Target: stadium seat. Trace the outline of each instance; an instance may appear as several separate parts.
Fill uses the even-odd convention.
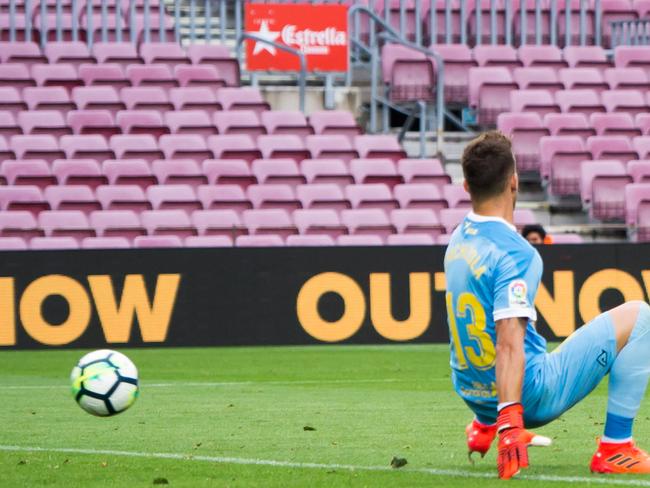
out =
[[[521,113],[503,113],[498,116],[497,121],[497,128],[504,133],[511,137],[513,151],[516,159],[518,169],[520,172],[529,171],[539,171],[539,141],[542,137],[550,135],[549,130],[544,126],[540,115],[534,112],[523,112]]]
[[[632,146],[629,138],[624,136],[592,136],[587,139],[586,144],[586,149],[592,153],[592,159],[616,159],[620,161],[624,164],[630,160],[637,159],[637,153]]]
[[[324,235],[334,240],[339,236],[347,233],[347,228],[342,224],[338,214],[334,209],[305,209],[303,210],[296,210],[293,214],[293,218],[296,226],[301,234],[308,235]]]
[[[57,184],[57,179],[52,173],[50,165],[45,160],[37,159],[31,159],[27,160],[4,160],[0,165],[0,174],[9,185],[34,185],[42,190],[48,186]]]
[[[581,113],[549,113],[544,116],[544,126],[548,127],[552,136],[567,136],[572,135],[580,137],[586,140],[588,137],[596,135],[596,132],[590,123],[586,115]],[[595,113],[591,116],[606,114]]]
[[[286,240],[286,245],[294,247],[314,247],[335,246],[335,240],[331,237],[327,235],[289,235]],[[0,247],[3,245],[0,239]]]
[[[440,215],[440,222],[444,228],[447,234],[451,234],[455,228],[459,225],[468,213],[468,209],[464,208],[450,208],[441,210]]]
[[[181,210],[189,214],[195,210],[199,210],[203,208],[194,191],[191,186],[187,185],[175,184],[177,185],[153,185],[148,187],[145,192],[154,209],[157,210]]]
[[[102,173],[99,163],[93,159],[58,159],[53,161],[52,166],[53,174],[57,176],[59,184],[74,185],[85,185],[94,189],[100,185],[107,184],[108,180]]]
[[[248,87],[244,88],[238,88],[226,87],[218,90],[216,94],[216,100],[221,105],[224,110],[252,110],[259,114],[266,110],[270,110],[270,106],[263,98],[257,88]]]
[[[351,203],[345,197],[341,186],[333,183],[317,183],[315,184],[298,185],[296,188],[296,196],[300,201],[303,208],[318,209],[329,209],[339,211],[346,209],[351,208]]]
[[[518,68],[513,71],[513,78],[520,90],[543,90],[551,94],[564,88],[564,84],[560,82],[557,71],[548,67],[531,67],[527,68]],[[511,105],[511,111],[517,111],[515,107]]]
[[[69,93],[64,87],[58,86],[39,86],[35,87],[25,87],[22,93],[23,98],[30,110],[58,110],[64,112],[78,108],[71,99]],[[86,88],[84,87],[77,87],[73,89],[73,97],[75,90]]]
[[[191,61],[195,65],[209,65],[213,66],[217,69],[220,76],[225,82],[227,86],[235,87],[240,85],[240,71],[239,62],[235,59],[231,57],[230,52],[227,46],[210,44],[190,44],[187,49],[187,54]]]
[[[606,112],[605,106],[600,102],[600,98],[595,90],[587,89],[576,89],[572,90],[561,90],[555,93],[556,102],[564,113],[582,113],[588,116],[595,112]]]
[[[590,124],[596,131],[597,135],[634,137],[642,135],[641,130],[635,127],[635,123],[632,115],[626,112],[621,112],[617,113],[595,113],[590,116]]]
[[[359,153],[355,148],[350,137],[342,134],[324,134],[320,135],[311,135],[306,137],[306,148],[310,151],[312,159],[338,159],[348,163],[353,159],[359,158]]]
[[[26,211],[36,216],[43,211],[50,209],[48,202],[45,200],[41,190],[37,187],[33,185],[22,185],[18,186],[4,186],[0,187],[0,209],[12,211]]]
[[[0,111],[0,137],[9,138],[14,135],[18,135],[23,134],[23,129],[19,126],[13,113],[9,111]]]
[[[159,183],[156,177],[152,172],[150,165],[143,159],[127,159],[125,160],[106,160],[102,165],[102,171],[111,185],[128,185],[132,184],[144,189],[151,185],[155,185]]]
[[[409,234],[397,234],[388,236],[386,243],[387,245],[398,246],[433,245],[437,242],[431,235],[427,234],[415,233]]]
[[[229,236],[189,236],[185,238],[184,243],[185,247],[196,248],[211,248],[232,247],[234,243],[233,239]]]
[[[254,235],[263,234],[272,234],[280,236],[284,240],[289,235],[298,233],[297,229],[294,225],[288,212],[280,209],[255,209],[242,212],[242,218],[244,223],[249,230],[249,233]]]
[[[480,67],[469,69],[469,105],[477,111],[477,120],[480,125],[485,126],[494,126],[499,113],[510,111],[510,100],[509,93],[517,87],[509,70],[504,67]]]
[[[149,86],[162,88],[168,90],[179,86],[179,82],[169,67],[164,64],[146,64],[142,65],[134,64],[126,67],[125,74],[130,81],[132,86],[137,87],[142,87]]]
[[[80,243],[75,237],[69,236],[49,236],[47,237],[35,237],[30,240],[29,249],[34,250],[45,250],[76,249],[80,249]]]
[[[543,178],[550,181],[550,190],[553,195],[579,195],[579,183],[580,167],[583,161],[591,159],[591,155],[586,149],[584,141],[579,136],[548,136],[540,139],[540,172]]]
[[[226,135],[217,135],[209,136],[207,142],[208,147],[213,151],[215,158],[220,159],[242,159],[250,163],[263,157],[262,153],[258,148],[254,140],[250,135],[240,134],[230,134]]]
[[[142,224],[147,230],[147,235],[174,235],[183,238],[193,235],[198,235],[196,230],[191,223],[189,215],[186,211],[178,209],[167,209],[163,210],[154,210],[142,212],[140,216]]]
[[[178,248],[183,246],[183,240],[179,237],[175,235],[163,235],[157,236],[138,236],[134,238],[133,245],[134,248]]]
[[[16,119],[24,134],[48,134],[57,137],[73,133],[69,128],[63,115],[60,111],[54,110],[40,110],[38,111],[23,111],[18,113]]]
[[[342,235],[337,237],[336,241],[337,245],[342,246],[383,246],[386,240],[379,235],[371,234],[358,234],[356,235]]]
[[[61,137],[59,141],[60,147],[66,154],[67,159],[94,159],[100,162],[109,159],[115,159],[115,154],[104,137],[97,134],[91,134],[87,135],[66,135]]]
[[[534,112],[541,116],[545,116],[548,114],[556,113],[561,111],[560,106],[556,103],[552,91],[533,89],[515,90],[509,93],[511,112],[515,113],[528,112]]]
[[[140,54],[146,64],[159,63],[167,64],[172,67],[181,64],[190,64],[190,60],[179,44],[172,42],[149,42],[140,44]]]
[[[350,137],[361,134],[361,129],[357,124],[353,116],[350,112],[339,110],[314,111],[309,117],[309,122],[317,135],[344,135]]]
[[[125,68],[129,65],[138,64],[143,64],[144,60],[138,55],[136,47],[132,42],[98,42],[93,44],[92,53],[99,63],[110,63],[119,65]]]
[[[240,216],[236,211],[225,209],[216,210],[200,210],[193,212],[191,217],[193,225],[195,226],[200,236],[224,236],[233,240],[242,235],[248,235],[248,230],[243,224]]]
[[[0,86],[5,87],[11,87],[22,90],[26,87],[31,87],[36,86],[36,82],[31,76],[27,65],[20,63],[10,63],[8,64],[0,64]]]
[[[104,210],[90,213],[89,220],[96,232],[98,237],[118,237],[126,239],[131,243],[138,235],[145,235],[146,231],[142,225],[138,216],[134,211],[128,210]]]
[[[42,87],[61,87],[70,92],[74,87],[83,86],[83,81],[77,76],[77,71],[73,65],[69,64],[52,64],[50,65],[36,65],[32,66],[31,73],[33,78],[36,82],[37,86]]]
[[[443,189],[443,197],[447,200],[449,208],[471,208],[471,203],[470,196],[467,192],[462,185],[447,184]]]
[[[284,184],[260,184],[249,186],[246,191],[248,198],[255,208],[279,208],[290,212],[302,207],[301,203],[296,197],[294,189],[290,185]]]
[[[109,139],[113,135],[122,133],[122,129],[114,123],[114,118],[110,111],[106,110],[75,110],[67,112],[66,121],[74,134],[97,134]]]
[[[165,123],[172,134],[192,134],[199,135],[205,138],[218,132],[217,128],[206,111],[202,110],[181,110],[177,111],[172,111],[164,113]]]
[[[469,83],[469,72],[470,68],[477,67],[477,62],[473,59],[471,50],[467,45],[461,44],[436,44],[429,47],[443,57],[444,67],[444,83],[445,101],[451,103],[467,103],[468,99]]]
[[[235,247],[276,247],[285,245],[283,238],[280,235],[271,234],[267,235],[245,235],[237,237],[235,241]]]
[[[387,212],[399,207],[399,203],[393,197],[392,192],[390,187],[383,183],[372,183],[368,184],[362,184],[348,185],[345,189],[345,193],[347,200],[351,203],[353,208],[378,208]]]
[[[107,63],[105,64],[82,64],[78,69],[78,74],[86,86],[111,86],[118,90],[122,88],[131,86],[131,83],[124,73],[123,69],[118,63]]]
[[[122,133],[127,134],[148,134],[153,136],[157,139],[170,132],[168,128],[164,123],[160,111],[148,109],[150,110],[121,110],[116,113],[115,119],[120,128]]]
[[[605,78],[611,90],[630,89],[644,91],[648,90],[650,84],[646,72],[640,68],[612,68],[605,70]]]
[[[583,204],[589,205],[589,213],[592,218],[604,221],[625,220],[625,187],[633,182],[632,177],[626,174],[625,164],[617,160],[593,161],[583,165],[581,169],[581,193]]]
[[[154,136],[147,134],[128,135],[115,135],[110,138],[110,146],[118,159],[143,159],[150,163],[156,159],[164,159],[164,153],[158,149],[157,141]]]
[[[433,239],[444,233],[445,229],[441,224],[435,212],[429,209],[397,209],[390,212],[391,221],[397,230],[399,234],[424,234],[429,236]]]
[[[437,213],[444,208],[448,208],[447,200],[443,198],[442,193],[437,186],[429,183],[414,183],[412,184],[402,184],[394,186],[394,196],[399,203],[401,208],[428,209]]]
[[[648,104],[641,91],[635,90],[610,90],[602,93],[602,100],[604,105],[608,112],[626,112],[635,115],[640,113],[644,113],[648,111]]]
[[[265,128],[261,123],[259,116],[254,110],[225,110],[213,113],[213,119],[214,123],[220,134],[241,134],[248,135],[256,139],[260,135],[268,133]]]
[[[114,116],[118,111],[126,108],[125,103],[121,100],[116,88],[112,86],[87,86],[85,87],[77,87],[72,90],[72,98],[76,104],[76,108],[80,110],[108,110]],[[122,91],[126,90],[131,88],[123,88]]]
[[[169,96],[163,88],[156,86],[133,86],[120,89],[120,95],[123,105],[120,109],[139,110],[148,109],[162,112],[178,108],[169,101],[173,94],[175,89],[170,90]]]
[[[357,184],[370,183],[382,183],[388,185],[391,189],[398,184],[404,183],[403,177],[398,173],[394,163],[389,159],[355,159],[350,162],[350,172],[353,176]]]
[[[341,213],[341,221],[347,227],[350,234],[377,235],[383,243],[389,234],[396,234],[396,229],[390,221],[385,211],[371,208],[372,209],[357,209],[343,210]]]
[[[627,172],[633,179],[635,183],[650,183],[650,160],[633,160],[627,162]]]
[[[130,248],[131,246],[129,239],[122,237],[89,237],[83,239],[81,243],[81,249],[115,249]]]
[[[210,184],[235,184],[245,188],[250,185],[257,183],[257,178],[252,174],[249,163],[245,160],[241,159],[214,159],[204,161],[202,165],[202,169]]]
[[[51,211],[44,211],[39,214],[38,219],[39,226],[43,229],[46,237],[56,237],[67,236],[76,239],[79,244],[83,238],[95,236],[95,230],[91,228],[87,217],[82,211],[76,210],[55,210]]]
[[[144,211],[153,209],[152,205],[147,198],[142,188],[136,185],[103,185],[96,188],[96,195],[97,199],[101,204],[102,209],[107,210],[127,210],[139,213]]]
[[[213,153],[208,148],[205,138],[197,134],[171,134],[161,136],[159,142],[159,147],[164,153],[166,159],[189,159],[200,163],[207,159],[212,159]]]

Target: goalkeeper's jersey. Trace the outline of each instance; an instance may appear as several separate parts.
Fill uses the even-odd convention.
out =
[[[546,341],[535,330],[536,314],[534,300],[543,270],[542,260],[538,252],[516,231],[515,227],[501,218],[481,216],[470,212],[453,233],[445,255],[445,272],[447,285],[446,300],[447,315],[450,334],[452,379],[455,388],[459,395],[469,403],[497,404],[495,366],[496,320],[516,317],[528,319],[525,341],[526,369],[531,368],[542,359],[546,351]]]

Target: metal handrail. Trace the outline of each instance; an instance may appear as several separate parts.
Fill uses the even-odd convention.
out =
[[[622,45],[650,45],[650,19],[639,19],[637,20],[619,20],[610,22],[611,30],[611,42],[612,48]]]
[[[298,56],[300,65],[298,80],[299,86],[299,99],[300,111],[304,113],[305,109],[306,83],[307,68],[306,57],[301,51],[279,43],[248,33],[241,32],[237,40],[236,49],[238,62],[242,65],[242,48],[243,42],[247,39],[252,40],[273,46],[281,50]]]

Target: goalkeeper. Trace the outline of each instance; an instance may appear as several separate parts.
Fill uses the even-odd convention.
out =
[[[550,354],[546,352],[546,342],[535,330],[536,314],[534,300],[544,266],[538,252],[519,235],[512,223],[518,188],[518,178],[510,140],[498,132],[486,132],[470,143],[463,152],[462,163],[466,189],[470,192],[473,209],[454,232],[445,255],[445,271],[447,279],[446,305],[450,331],[452,379],[455,389],[476,416],[466,430],[469,451],[484,455],[498,434],[498,475],[504,479],[511,478],[528,465],[528,445],[549,445],[551,440],[525,430],[551,422],[584,398],[609,374],[609,393],[604,431],[590,465],[591,471],[601,473],[650,473],[650,455],[635,446],[632,437],[633,422],[643,398],[650,373],[650,305],[640,301],[628,302],[602,314],[575,332],[558,348]]]

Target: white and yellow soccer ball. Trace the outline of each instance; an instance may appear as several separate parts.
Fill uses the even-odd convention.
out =
[[[97,416],[111,416],[123,412],[133,404],[139,395],[138,376],[137,368],[131,360],[123,354],[112,350],[102,349],[87,354],[80,359],[73,369],[70,377],[73,395],[78,404],[87,412]]]

